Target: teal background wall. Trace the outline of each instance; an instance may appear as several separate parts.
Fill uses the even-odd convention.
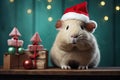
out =
[[[39,33],[42,40],[42,43],[47,50],[50,51],[51,48],[55,38],[57,31],[54,26],[57,20],[60,19],[65,9],[66,8],[72,6],[81,2],[86,1],[88,2],[88,7],[90,18],[91,19],[95,20],[98,24],[98,27],[95,33],[94,34],[96,37],[100,48],[101,54],[101,61],[99,66],[120,66],[120,52],[119,54],[120,46],[120,10],[115,10],[115,7],[118,5],[120,9],[120,0],[52,0],[52,2],[48,2],[48,0],[14,0],[11,3],[12,0],[0,0],[0,65],[3,65],[3,55],[7,50],[8,46],[7,43],[7,39],[11,38],[8,36],[12,29],[16,26],[19,30],[22,35],[20,38],[20,39],[24,40],[24,46],[22,46],[26,49],[28,44],[31,44],[30,40],[32,36],[35,32],[38,32]],[[105,6],[101,6],[100,3],[101,1],[105,1]],[[106,21],[104,20],[104,16],[108,16],[109,17],[108,21]],[[51,5],[52,8],[51,9],[47,9],[47,5]],[[33,12],[29,13],[27,12],[29,8]],[[50,22],[47,18],[52,17],[52,19]],[[49,66],[51,66],[50,59],[49,61]]]

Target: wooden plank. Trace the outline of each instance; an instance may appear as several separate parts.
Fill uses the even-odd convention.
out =
[[[107,68],[106,66],[106,68],[100,67],[102,68],[97,68],[85,70],[79,70],[75,69],[69,70],[64,70],[57,68],[42,69],[41,70],[37,69],[28,70],[22,69],[11,69],[7,70],[3,69],[0,69],[0,74],[5,75],[68,75],[66,76],[71,75],[77,75],[75,76],[79,75],[84,76],[84,75],[89,76],[100,76],[98,75],[103,76],[120,76],[120,67],[111,67]]]

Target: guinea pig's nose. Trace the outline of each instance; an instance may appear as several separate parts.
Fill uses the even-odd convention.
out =
[[[79,37],[77,36],[79,35],[73,35],[70,37],[75,38]]]

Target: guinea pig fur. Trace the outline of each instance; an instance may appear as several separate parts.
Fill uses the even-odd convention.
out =
[[[51,49],[51,52],[50,53],[52,62],[57,66],[63,69],[70,69],[72,68],[85,69],[97,67],[100,61],[100,53],[96,39],[92,33],[92,32],[87,31],[86,26],[87,25],[83,22],[79,20],[74,19],[71,19],[67,20],[61,21],[61,28],[60,28],[55,40],[55,41]]]

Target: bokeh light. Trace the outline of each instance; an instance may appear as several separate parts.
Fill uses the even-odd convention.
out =
[[[104,20],[107,21],[109,20],[109,17],[108,16],[104,16]]]
[[[105,1],[101,1],[100,4],[101,6],[105,6],[106,2],[105,4]]]

